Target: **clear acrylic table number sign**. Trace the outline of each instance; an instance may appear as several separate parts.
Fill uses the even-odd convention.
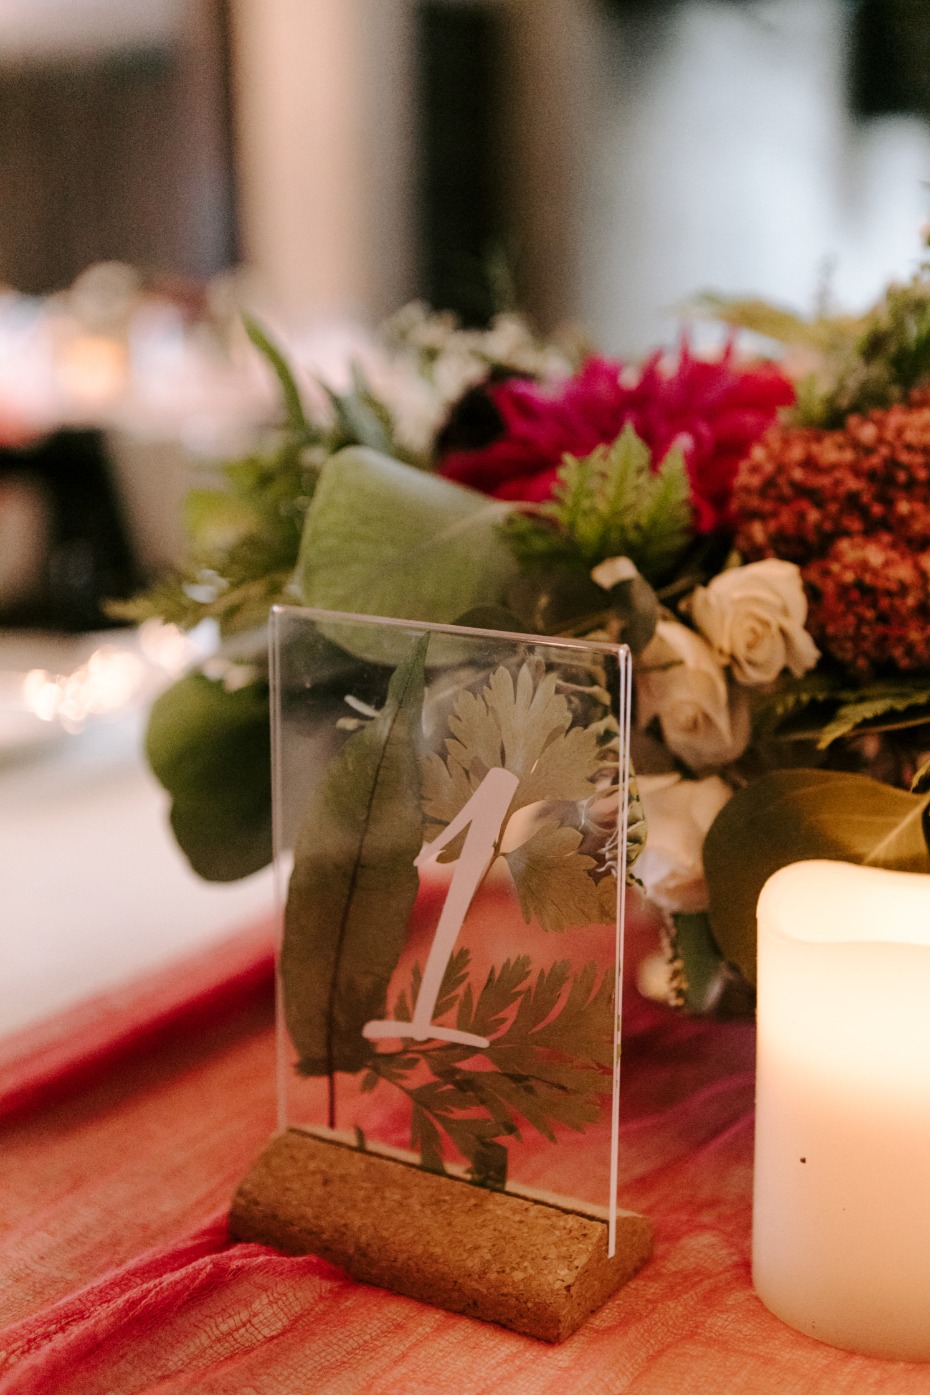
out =
[[[616,1229],[620,982],[629,778],[630,659],[625,647],[283,608],[273,611],[271,653],[276,863],[283,910],[279,971],[279,1124],[483,1186],[553,1202],[607,1220],[611,1255]]]

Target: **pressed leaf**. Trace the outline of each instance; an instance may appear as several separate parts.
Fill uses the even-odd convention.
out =
[[[614,985],[612,972],[606,971],[598,978],[597,965],[590,961],[571,979],[566,961],[560,961],[547,971],[541,970],[532,995],[526,994],[508,1032],[491,1044],[496,1052],[529,1046],[537,1050],[547,1049],[559,1053],[567,1063],[581,1067],[594,1066],[608,1070],[613,1060],[613,1027]],[[557,1014],[550,1016],[550,1009],[545,1008],[546,992],[551,992],[553,974],[568,984],[568,992]]]
[[[153,772],[172,797],[171,823],[174,834],[195,871],[207,880],[225,882],[245,877],[269,863],[272,855],[268,684],[261,681],[229,692],[222,683],[197,673],[184,677],[163,693],[152,706],[146,737],[146,755]]]
[[[421,719],[427,637],[422,638],[394,673],[382,713],[349,738],[327,767],[307,806],[297,843],[286,908],[281,971],[286,1022],[299,1057],[298,1070],[309,1075],[359,1070],[370,1063],[371,1049],[360,1033],[365,1021],[385,1015],[388,983],[404,944],[419,881],[413,862],[422,844],[422,821],[417,801],[410,796],[417,779],[416,741]]]
[[[421,766],[421,787],[425,814],[441,826],[452,821],[491,768],[503,766],[520,779],[507,815],[541,801],[581,801],[595,794],[594,778],[607,762],[599,722],[585,728],[571,727],[572,715],[567,700],[557,689],[557,677],[524,662],[515,678],[505,666],[496,668],[480,692],[464,691],[457,698],[450,721],[445,758],[431,752]],[[589,874],[597,864],[579,851],[583,836],[576,830],[550,818],[526,843],[506,855],[527,924],[535,919],[544,930],[561,930],[571,925],[584,925],[601,920],[599,889]],[[459,849],[449,846],[447,860],[457,855]]]
[[[524,919],[528,924],[535,920],[544,931],[559,931],[601,922],[602,914],[598,887],[589,874],[596,864],[594,859],[578,853],[583,837],[576,829],[559,825],[553,820],[547,820],[526,842],[505,856],[516,885]]]
[[[568,961],[558,961],[547,969],[540,970],[534,983],[524,989],[509,1028],[493,1040],[486,1054],[497,1071],[477,1073],[476,1089],[492,1092],[547,1138],[554,1139],[553,1126],[559,1123],[580,1131],[599,1117],[601,1097],[611,1090],[610,1067],[613,1055],[613,975],[608,972],[599,977],[595,963],[588,963],[572,978]]]
[[[437,1170],[441,1164],[443,1133],[471,1166],[472,1179],[483,1185],[502,1186],[506,1167],[506,1146],[499,1140],[521,1139],[521,1124],[528,1124],[549,1141],[555,1141],[558,1124],[581,1132],[600,1117],[601,1100],[612,1088],[614,997],[613,973],[588,962],[574,977],[567,959],[541,969],[532,977],[529,956],[520,956],[490,970],[476,999],[464,960],[445,976],[443,1010],[455,1011],[458,1028],[491,1037],[490,1046],[480,1054],[480,1067],[470,1065],[475,1048],[457,1045],[414,1047],[402,1054],[374,1054],[371,1069],[406,1093],[412,1102],[411,1146],[420,1151],[425,1166]],[[413,1086],[426,1066],[433,1077]],[[414,999],[416,990],[412,975],[409,997]]]
[[[509,1156],[506,1147],[492,1139],[477,1143],[471,1158],[471,1180],[476,1185],[498,1190],[506,1189]]]
[[[923,831],[930,795],[914,795],[862,775],[806,769],[777,771],[761,777],[735,793],[717,817],[705,839],[703,855],[709,893],[711,927],[722,952],[754,985],[756,969],[756,903],[765,880],[780,868],[795,861],[824,858],[917,872],[930,872],[930,851]]]
[[[411,1148],[420,1153],[420,1165],[424,1170],[441,1174],[445,1172],[442,1156],[442,1144],[440,1135],[430,1111],[422,1107],[418,1101],[414,1100],[411,1113]]]
[[[422,788],[425,813],[443,825],[451,821],[480,784],[489,769],[502,765],[519,777],[510,813],[543,799],[578,801],[595,794],[594,777],[605,762],[598,732],[592,728],[570,728],[572,718],[567,699],[557,691],[556,674],[537,676],[530,664],[524,663],[514,678],[505,666],[498,667],[478,694],[466,689],[458,696],[450,720],[445,759],[433,753],[422,764]]]
[[[467,985],[460,1000],[456,1020],[456,1028],[482,1036],[493,1037],[506,1025],[507,1015],[518,999],[530,975],[531,965],[529,955],[522,955],[513,960],[507,960],[499,967],[491,968],[477,1000],[473,1004],[471,986]]]

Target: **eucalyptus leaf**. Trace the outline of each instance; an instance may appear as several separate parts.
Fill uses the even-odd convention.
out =
[[[308,803],[297,840],[287,900],[281,960],[281,977],[286,1024],[299,1056],[298,1070],[307,1076],[358,1071],[368,1064],[372,1051],[360,1033],[365,1021],[385,1015],[388,983],[403,947],[419,881],[414,862],[422,843],[422,818],[417,797],[417,742],[421,721],[427,636],[418,640],[391,680],[385,705],[377,717],[350,737],[325,770]]]
[[[470,607],[499,603],[517,566],[498,528],[510,507],[362,447],[349,447],[332,457],[322,469],[314,497],[306,516],[295,580],[303,600],[309,606],[351,613],[450,623]],[[331,628],[332,638],[353,653],[375,662],[390,662],[396,657],[397,633],[386,627],[380,632]]]
[[[181,679],[156,700],[151,713],[146,739],[146,755],[153,772],[172,797],[171,824],[178,843],[199,875],[210,881],[230,882],[255,872],[272,860],[268,683],[259,681],[229,692],[222,684],[196,672]]]
[[[756,904],[764,882],[778,869],[795,861],[823,858],[930,874],[930,852],[924,830],[930,795],[911,794],[862,775],[803,769],[777,771],[761,777],[735,793],[718,815],[704,841],[704,862],[709,894],[711,927],[722,952],[754,985],[756,970]]]

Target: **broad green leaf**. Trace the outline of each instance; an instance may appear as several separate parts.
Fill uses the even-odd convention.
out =
[[[388,983],[404,944],[419,881],[414,862],[422,844],[422,818],[415,794],[418,778],[416,744],[421,720],[427,638],[420,639],[393,675],[383,711],[348,739],[327,767],[308,804],[297,841],[286,907],[281,967],[285,1019],[299,1057],[298,1069],[308,1076],[360,1070],[369,1063],[372,1051],[360,1032],[365,1021],[385,1015]]]
[[[349,447],[331,458],[322,469],[314,498],[306,516],[296,576],[301,598],[309,606],[352,613],[449,623],[472,606],[499,603],[517,566],[497,527],[510,507],[361,447]],[[390,662],[395,655],[397,634],[386,627],[379,636],[343,627],[334,639],[359,656],[378,662]]]
[[[805,769],[777,771],[761,777],[735,793],[718,815],[704,842],[704,862],[709,892],[711,927],[723,954],[754,984],[756,969],[756,904],[764,882],[778,869],[795,861],[824,858],[917,872],[930,872],[930,854],[923,827],[930,796],[911,794],[862,775]]]
[[[178,842],[198,875],[213,881],[232,881],[257,871],[271,860],[269,703],[266,683],[251,684],[232,692],[201,674],[191,674],[173,685],[153,705],[146,738],[146,755],[153,772],[172,797],[171,824]]]
[[[598,887],[589,874],[596,866],[594,858],[578,853],[583,836],[575,829],[547,820],[525,843],[505,856],[517,888],[524,920],[529,924],[535,920],[544,931],[558,931],[600,923],[602,916]]]

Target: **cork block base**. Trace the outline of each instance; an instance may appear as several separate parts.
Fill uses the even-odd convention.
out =
[[[607,1258],[607,1222],[517,1195],[483,1189],[451,1177],[432,1174],[410,1164],[292,1130],[275,1137],[250,1170],[235,1195],[230,1216],[230,1230],[238,1239],[268,1243],[289,1254],[315,1253],[338,1265],[355,1278],[454,1311],[489,1321],[547,1342],[560,1342],[570,1335],[644,1264],[651,1252],[651,1228],[646,1218],[628,1211],[618,1213],[616,1255]]]

